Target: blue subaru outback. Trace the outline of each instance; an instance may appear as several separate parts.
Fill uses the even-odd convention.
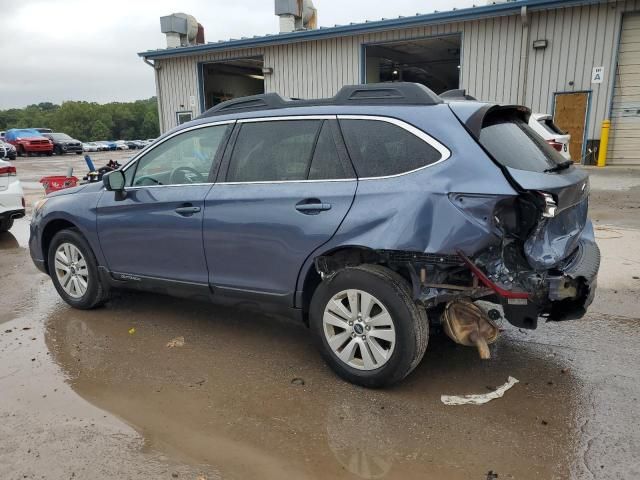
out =
[[[195,120],[170,131],[120,169],[104,176],[103,183],[92,183],[50,194],[35,205],[31,226],[30,249],[34,263],[51,278],[62,299],[75,308],[90,309],[106,303],[113,288],[138,289],[292,314],[309,326],[327,363],[344,379],[369,387],[385,386],[403,379],[417,366],[426,351],[430,327],[441,325],[454,340],[468,345],[492,342],[497,334],[494,321],[501,317],[521,328],[535,329],[540,318],[553,321],[581,318],[594,297],[600,255],[587,214],[589,189],[587,173],[568,162],[529,128],[527,108],[478,102],[457,91],[439,96],[421,85],[399,83],[343,87],[331,100],[291,100],[272,94],[236,99],[218,105]]]

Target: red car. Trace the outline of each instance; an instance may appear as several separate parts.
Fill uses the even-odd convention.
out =
[[[54,146],[52,141],[43,136],[40,132],[34,129],[11,129],[6,132],[5,137],[5,141],[15,146],[17,151],[18,156],[33,154],[45,154],[50,157],[53,153]]]

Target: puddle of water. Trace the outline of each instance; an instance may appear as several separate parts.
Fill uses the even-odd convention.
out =
[[[443,338],[434,338],[420,367],[402,384],[390,390],[374,391],[355,387],[336,378],[320,360],[308,332],[303,326],[233,310],[143,294],[124,294],[104,309],[93,312],[62,310],[50,316],[46,338],[54,359],[69,378],[73,389],[85,399],[125,420],[145,436],[147,445],[185,461],[214,465],[225,478],[443,478],[452,479],[485,478],[490,469],[505,478],[563,478],[568,477],[575,446],[573,435],[577,389],[573,375],[561,374],[562,360],[542,353],[536,345],[505,341],[497,344],[494,361],[482,363],[472,349],[459,348]],[[441,405],[440,394],[482,393],[505,382],[509,374],[522,381],[502,399],[480,407],[453,407]],[[185,347],[167,348],[166,343],[178,336],[185,337]],[[304,378],[304,385],[291,384],[293,378]]]

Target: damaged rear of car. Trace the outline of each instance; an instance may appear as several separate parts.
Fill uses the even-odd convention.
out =
[[[582,318],[594,297],[600,258],[588,212],[589,180],[585,171],[568,162],[528,126],[530,111],[523,107],[497,105],[465,100],[453,101],[416,115],[409,110],[403,118],[439,140],[450,150],[450,155],[435,164],[399,177],[391,176],[360,180],[353,206],[325,253],[313,259],[325,285],[346,269],[378,264],[400,275],[408,284],[414,302],[426,312],[430,324],[439,326],[457,343],[477,347],[482,358],[490,358],[488,344],[496,340],[499,332],[495,321],[502,317],[517,327],[535,330],[540,319],[558,321]],[[325,355],[336,371],[353,382],[376,387],[377,381],[362,380],[360,372],[349,370]],[[352,160],[358,156],[353,143],[366,144],[366,132],[361,132],[357,140],[349,141],[349,129],[342,127]],[[384,145],[362,145],[359,150],[365,152],[385,150]],[[311,322],[321,314],[311,306]],[[325,336],[333,340],[336,330],[331,327]],[[323,315],[335,313],[328,306]]]
[[[480,107],[473,120],[467,117],[465,125],[487,154],[502,170],[504,175],[517,192],[516,196],[496,202],[492,210],[493,227],[499,234],[500,242],[481,252],[476,252],[473,259],[461,252],[460,256],[479,281],[494,292],[493,297],[502,305],[506,319],[518,327],[534,329],[540,317],[555,321],[582,318],[594,297],[600,258],[599,250],[595,242],[592,225],[587,215],[588,211],[589,181],[587,174],[574,166],[534,133],[528,124],[529,111],[523,107]]]

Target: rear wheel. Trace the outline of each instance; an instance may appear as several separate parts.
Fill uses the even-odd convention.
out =
[[[5,232],[9,231],[12,227],[14,222],[14,218],[3,218],[5,219],[0,219],[0,232]]]
[[[76,229],[68,229],[58,232],[52,239],[48,253],[48,261],[49,273],[56,289],[62,298],[70,305],[79,309],[92,309],[104,303],[108,297],[108,291],[101,282],[95,257],[88,243]]]
[[[17,150],[17,155],[21,157],[25,155],[26,152],[25,151],[23,146],[22,145],[18,145]]]
[[[377,265],[364,265],[353,268],[345,268],[319,286],[314,294],[310,308],[310,322],[323,356],[335,372],[347,381],[367,387],[381,387],[390,385],[403,379],[418,365],[425,352],[428,339],[428,323],[425,311],[414,302],[407,282],[395,272]]]

